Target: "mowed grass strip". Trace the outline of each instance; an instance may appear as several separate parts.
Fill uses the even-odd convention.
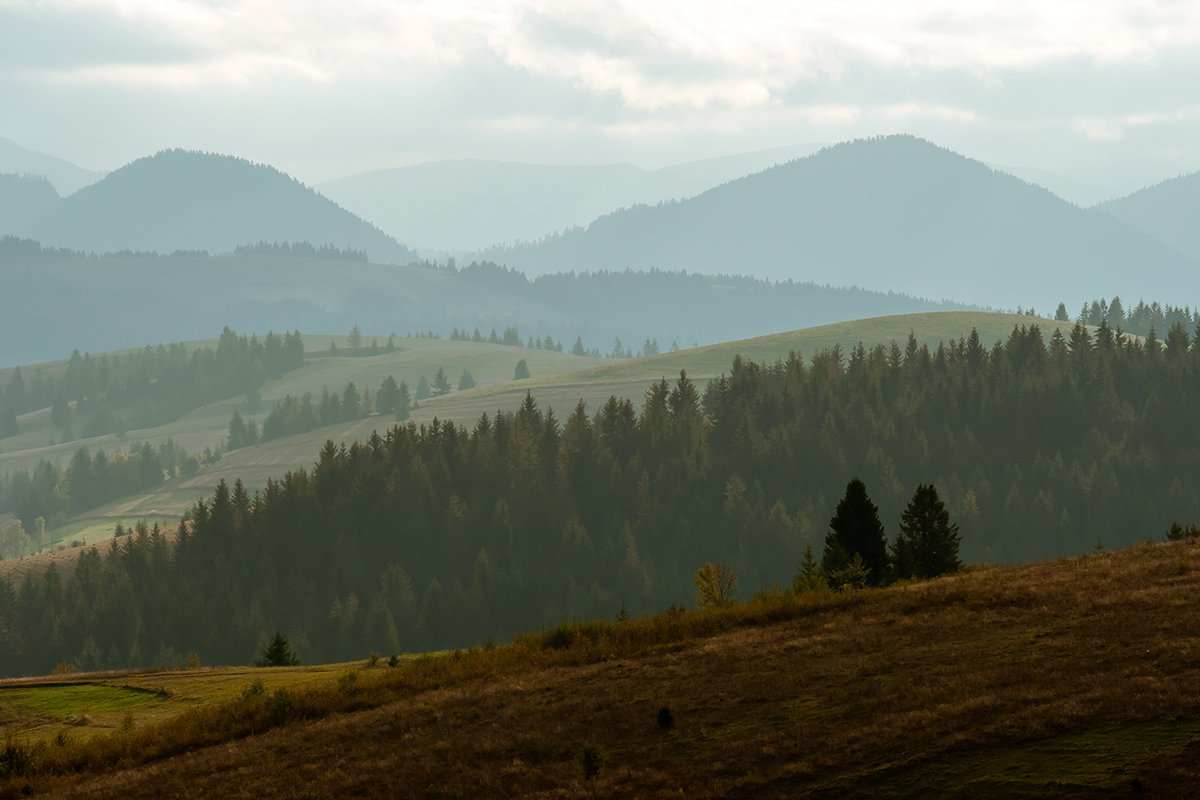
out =
[[[1158,796],[1176,796],[1200,777],[1193,753],[1200,712],[1200,614],[1193,600],[1200,585],[1200,542],[1178,542],[1022,567],[988,568],[934,581],[850,594],[772,595],[719,613],[670,611],[641,621],[575,624],[499,647],[415,660],[395,669],[362,670],[283,696],[267,691],[196,709],[165,724],[95,738],[91,749],[47,753],[17,780],[64,797],[257,796],[584,796],[578,756],[587,744],[607,753],[596,788],[605,797],[754,796],[896,797],[969,796],[1093,797],[1145,788]],[[656,721],[661,708],[670,707],[676,725],[664,730]],[[1105,770],[1085,768],[1103,759]]]

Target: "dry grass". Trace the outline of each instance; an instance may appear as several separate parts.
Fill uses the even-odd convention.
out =
[[[1179,542],[1023,567],[984,569],[956,577],[859,594],[774,598],[716,613],[671,613],[621,624],[594,623],[467,654],[422,658],[396,669],[362,672],[352,688],[345,678],[295,690],[289,713],[272,718],[273,692],[197,708],[167,723],[97,738],[92,749],[44,747],[28,774],[12,784],[67,797],[393,797],[587,797],[577,759],[584,744],[597,743],[609,754],[597,783],[601,797],[810,796],[963,796],[1094,797],[1144,788],[1153,796],[1184,796],[1200,775],[1194,756],[1200,748],[1200,619],[1194,599],[1200,586],[1200,543]],[[655,720],[660,707],[670,706],[677,725],[662,731]]]

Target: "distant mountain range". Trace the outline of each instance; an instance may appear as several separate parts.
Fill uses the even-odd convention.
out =
[[[59,202],[59,195],[55,188],[45,177],[19,174],[0,174],[0,232],[14,231],[25,229],[33,220]]]
[[[0,137],[0,173],[7,173],[19,175],[41,176],[47,179],[60,195],[71,194],[84,186],[92,184],[104,176],[103,172],[85,169],[62,159],[27,149],[7,138]]]
[[[1162,182],[1119,199],[1100,204],[1098,209],[1136,226],[1200,264],[1200,173],[1194,173]]]
[[[318,185],[322,193],[403,241],[426,251],[462,251],[541,238],[550,233],[589,223],[601,215],[631,205],[690,197],[720,184],[814,152],[819,145],[800,145],[690,162],[650,171],[628,164],[578,166],[530,164],[483,160],[439,161],[357,175]]]
[[[407,263],[417,258],[408,248],[298,181],[271,167],[227,156],[172,150],[135,161],[69,196],[51,204],[8,232],[40,240],[43,245],[99,252],[124,250],[170,252],[181,250],[232,251],[237,246],[260,241],[303,241],[365,251],[373,261]]]
[[[1138,228],[1099,211],[1081,209],[1040,188],[913,136],[890,136],[839,144],[814,154],[723,185],[686,200],[622,210],[597,219],[589,225],[534,243],[482,251],[482,256],[535,275],[566,270],[680,268],[701,273],[732,273],[848,285],[1006,307],[1034,305],[1045,312],[1061,301],[1118,293],[1126,297],[1159,297],[1179,304],[1200,302],[1200,265]]]

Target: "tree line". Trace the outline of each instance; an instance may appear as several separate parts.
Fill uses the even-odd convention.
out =
[[[563,418],[529,396],[517,411],[482,417],[472,426],[409,423],[344,447],[328,441],[311,470],[293,470],[254,494],[227,484],[191,510],[178,538],[141,532],[81,557],[72,574],[29,574],[19,586],[0,587],[0,642],[8,672],[44,671],[59,660],[141,665],[194,650],[209,662],[250,662],[274,630],[284,631],[306,662],[358,657],[365,653],[468,645],[577,617],[643,612],[691,601],[697,567],[708,561],[731,564],[747,588],[791,585],[816,547],[831,574],[858,567],[865,583],[921,571],[934,544],[909,534],[922,519],[951,528],[966,561],[1025,560],[1125,544],[1179,519],[1200,519],[1200,353],[1179,325],[1160,342],[1077,326],[1066,336],[1029,324],[990,348],[975,334],[931,348],[915,341],[824,352],[763,364],[738,359],[702,391],[685,376],[651,385],[640,404],[613,397],[593,413],[581,403]],[[901,520],[892,532],[871,527],[874,545],[822,548],[838,527],[850,475],[861,479],[880,520]],[[923,487],[935,487],[937,503],[919,502]],[[888,541],[881,563],[877,542]]]

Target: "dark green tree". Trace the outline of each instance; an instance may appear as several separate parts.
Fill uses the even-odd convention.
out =
[[[396,411],[399,400],[399,387],[394,377],[389,375],[383,380],[375,398],[375,404],[378,411],[382,414],[392,414]]]
[[[458,389],[459,391],[475,388],[476,383],[469,371],[465,370],[464,371],[458,383]]]
[[[1064,303],[1060,302],[1058,305],[1055,315],[1055,320],[1064,322],[1069,320],[1069,315]]]
[[[439,367],[431,386],[431,392],[433,396],[440,396],[449,393],[452,388],[443,368]]]
[[[896,578],[927,578],[958,571],[961,566],[958,555],[960,541],[957,524],[951,523],[948,511],[933,485],[920,484],[902,513],[900,531],[892,545],[893,568]]]
[[[271,641],[264,649],[260,658],[255,661],[256,666],[263,667],[296,666],[300,664],[298,657],[294,654],[286,637],[281,633],[277,631]]]
[[[417,401],[428,399],[430,395],[430,388],[423,374],[419,379],[415,392],[414,399]]]
[[[406,382],[402,381],[399,386],[397,400],[395,408],[395,417],[397,421],[404,421],[408,419],[413,403]]]
[[[525,359],[520,359],[516,365],[514,373],[514,380],[526,379],[530,378],[530,372]]]
[[[843,499],[838,503],[835,513],[829,524],[830,529],[826,537],[822,569],[827,574],[832,574],[845,568],[856,554],[860,556],[864,567],[867,571],[869,584],[878,585],[883,582],[887,565],[887,545],[883,526],[879,519],[877,506],[870,500],[863,482],[855,477],[848,484]]]

